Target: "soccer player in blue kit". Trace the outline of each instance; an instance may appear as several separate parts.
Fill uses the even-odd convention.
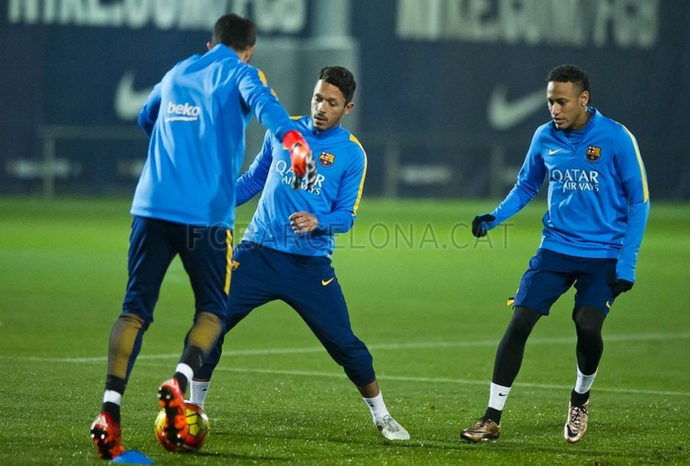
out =
[[[315,182],[315,167],[308,144],[266,83],[262,73],[248,64],[254,50],[256,28],[253,22],[233,14],[221,16],[214,26],[212,41],[207,44],[208,53],[195,55],[175,65],[153,89],[139,116],[139,124],[150,137],[148,156],[135,192],[131,213],[133,217],[128,260],[129,278],[122,311],[110,334],[108,366],[102,410],[91,426],[90,433],[101,459],[113,459],[124,453],[120,425],[120,404],[145,332],[151,324],[162,281],[173,258],[179,254],[194,291],[196,306],[194,322],[185,339],[184,349],[173,377],[159,386],[159,402],[166,412],[166,441],[181,445],[188,431],[184,405],[184,394],[189,383],[222,332],[227,315],[227,295],[230,288],[232,237],[235,215],[236,180],[245,154],[245,130],[252,113],[287,148],[285,162],[295,174],[296,187]]]
[[[410,435],[388,412],[377,382],[370,352],[352,331],[345,299],[331,262],[331,255],[334,250],[334,234],[348,232],[353,226],[365,179],[367,161],[365,152],[357,139],[341,126],[342,119],[352,110],[356,82],[351,72],[343,67],[329,66],[320,70],[311,103],[312,116],[297,118],[298,125],[316,156],[319,172],[314,186],[297,192],[290,189],[292,174],[287,153],[279,140],[267,132],[260,152],[246,173],[239,179],[237,205],[242,204],[263,190],[259,203],[242,241],[233,252],[233,278],[229,299],[229,317],[226,323],[226,332],[231,330],[254,309],[272,300],[282,300],[291,306],[307,324],[335,361],[344,368],[346,375],[358,389],[371,412],[374,424],[383,436],[390,440],[408,440]],[[223,341],[219,341],[192,383],[190,401],[203,407],[212,374],[221,356]]]
[[[589,415],[589,395],[603,351],[602,325],[617,296],[633,288],[638,253],[649,213],[649,196],[645,170],[636,139],[626,127],[604,116],[589,104],[591,95],[589,78],[583,70],[573,65],[560,65],[549,72],[547,79],[547,101],[552,120],[537,129],[514,188],[493,212],[476,216],[472,223],[472,233],[478,238],[515,214],[535,197],[544,179],[548,176],[548,209],[543,218],[544,229],[541,244],[523,276],[514,300],[514,314],[497,349],[487,411],[472,427],[462,430],[461,438],[473,442],[499,438],[501,430],[501,412],[522,363],[526,342],[538,319],[548,314],[553,303],[574,284],[576,291],[572,316],[576,329],[577,377],[570,398],[564,432],[565,441],[576,443],[586,434]]]

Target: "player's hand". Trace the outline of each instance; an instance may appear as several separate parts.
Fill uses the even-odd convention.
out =
[[[309,190],[314,186],[316,179],[316,165],[313,159],[312,153],[307,142],[299,132],[294,129],[285,134],[283,141],[284,145],[290,151],[291,167],[294,175],[293,184],[293,189],[297,190],[301,189],[303,181],[306,177],[307,183],[307,190]]]
[[[307,212],[294,212],[289,218],[291,227],[296,234],[301,234],[309,232],[315,230],[318,226],[318,222],[317,218],[313,215]]]
[[[634,283],[627,280],[621,279],[616,279],[612,286],[611,286],[613,294],[613,298],[615,298],[621,294],[628,291],[632,289]]]
[[[472,222],[472,235],[478,238],[486,236],[487,232],[485,223],[495,221],[495,216],[488,214],[475,216]]]

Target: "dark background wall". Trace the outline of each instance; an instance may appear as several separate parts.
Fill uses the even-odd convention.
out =
[[[606,115],[626,125],[638,139],[646,163],[652,195],[657,199],[687,199],[690,195],[690,148],[687,110],[690,106],[690,2],[667,0],[237,0],[1,0],[0,5],[0,50],[3,66],[0,71],[0,193],[95,194],[131,193],[146,152],[146,140],[132,122],[146,93],[175,62],[202,51],[215,18],[231,10],[256,20],[260,35],[254,63],[263,69],[286,107],[294,114],[306,114],[316,71],[325,64],[343,64],[355,70],[358,80],[357,107],[347,123],[366,147],[370,162],[367,193],[392,196],[449,197],[502,196],[512,182],[536,127],[549,119],[545,101],[545,74],[556,65],[574,62],[589,71],[594,105]],[[257,149],[263,129],[251,127],[248,160]]]

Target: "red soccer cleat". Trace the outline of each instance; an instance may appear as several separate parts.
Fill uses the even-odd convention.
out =
[[[113,459],[122,454],[125,450],[122,444],[121,437],[121,430],[119,424],[113,421],[109,414],[101,412],[92,424],[90,428],[90,435],[97,448],[98,455],[102,459]]]
[[[174,377],[167,380],[159,387],[158,396],[160,406],[165,410],[166,414],[165,429],[166,440],[170,443],[177,446],[183,445],[189,431],[189,427],[187,423],[186,413],[184,401],[184,395],[181,390],[178,381]]]

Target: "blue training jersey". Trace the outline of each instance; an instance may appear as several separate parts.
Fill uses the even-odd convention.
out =
[[[340,125],[322,132],[314,128],[310,117],[301,117],[295,121],[310,146],[317,165],[316,183],[310,191],[306,190],[306,180],[301,190],[292,190],[293,175],[289,154],[280,141],[270,132],[266,133],[261,151],[247,171],[238,181],[237,205],[241,205],[263,189],[256,211],[242,239],[287,253],[310,256],[321,256],[333,254],[335,242],[334,234],[346,232],[352,228],[361,196],[366,173],[367,161],[365,152],[357,139]],[[318,228],[311,232],[297,235],[291,228],[289,216],[300,211],[311,213],[318,219]]]
[[[649,213],[649,195],[645,170],[636,139],[623,125],[603,116],[596,109],[589,107],[590,120],[576,137],[569,137],[567,132],[557,129],[552,121],[537,128],[515,185],[502,203],[491,213],[497,219],[486,226],[491,229],[515,214],[535,197],[544,179],[548,175],[548,209],[543,218],[544,226],[541,247],[564,254],[587,258],[618,258],[617,278],[634,282],[637,257]]]
[[[220,44],[203,55],[194,55],[173,67],[154,88],[140,113],[138,123],[151,136],[147,159],[135,192],[131,214],[190,225],[234,227],[236,181],[245,154],[245,129],[253,112],[261,123],[280,137],[296,126],[278,101],[259,70],[241,61],[232,49]]]

